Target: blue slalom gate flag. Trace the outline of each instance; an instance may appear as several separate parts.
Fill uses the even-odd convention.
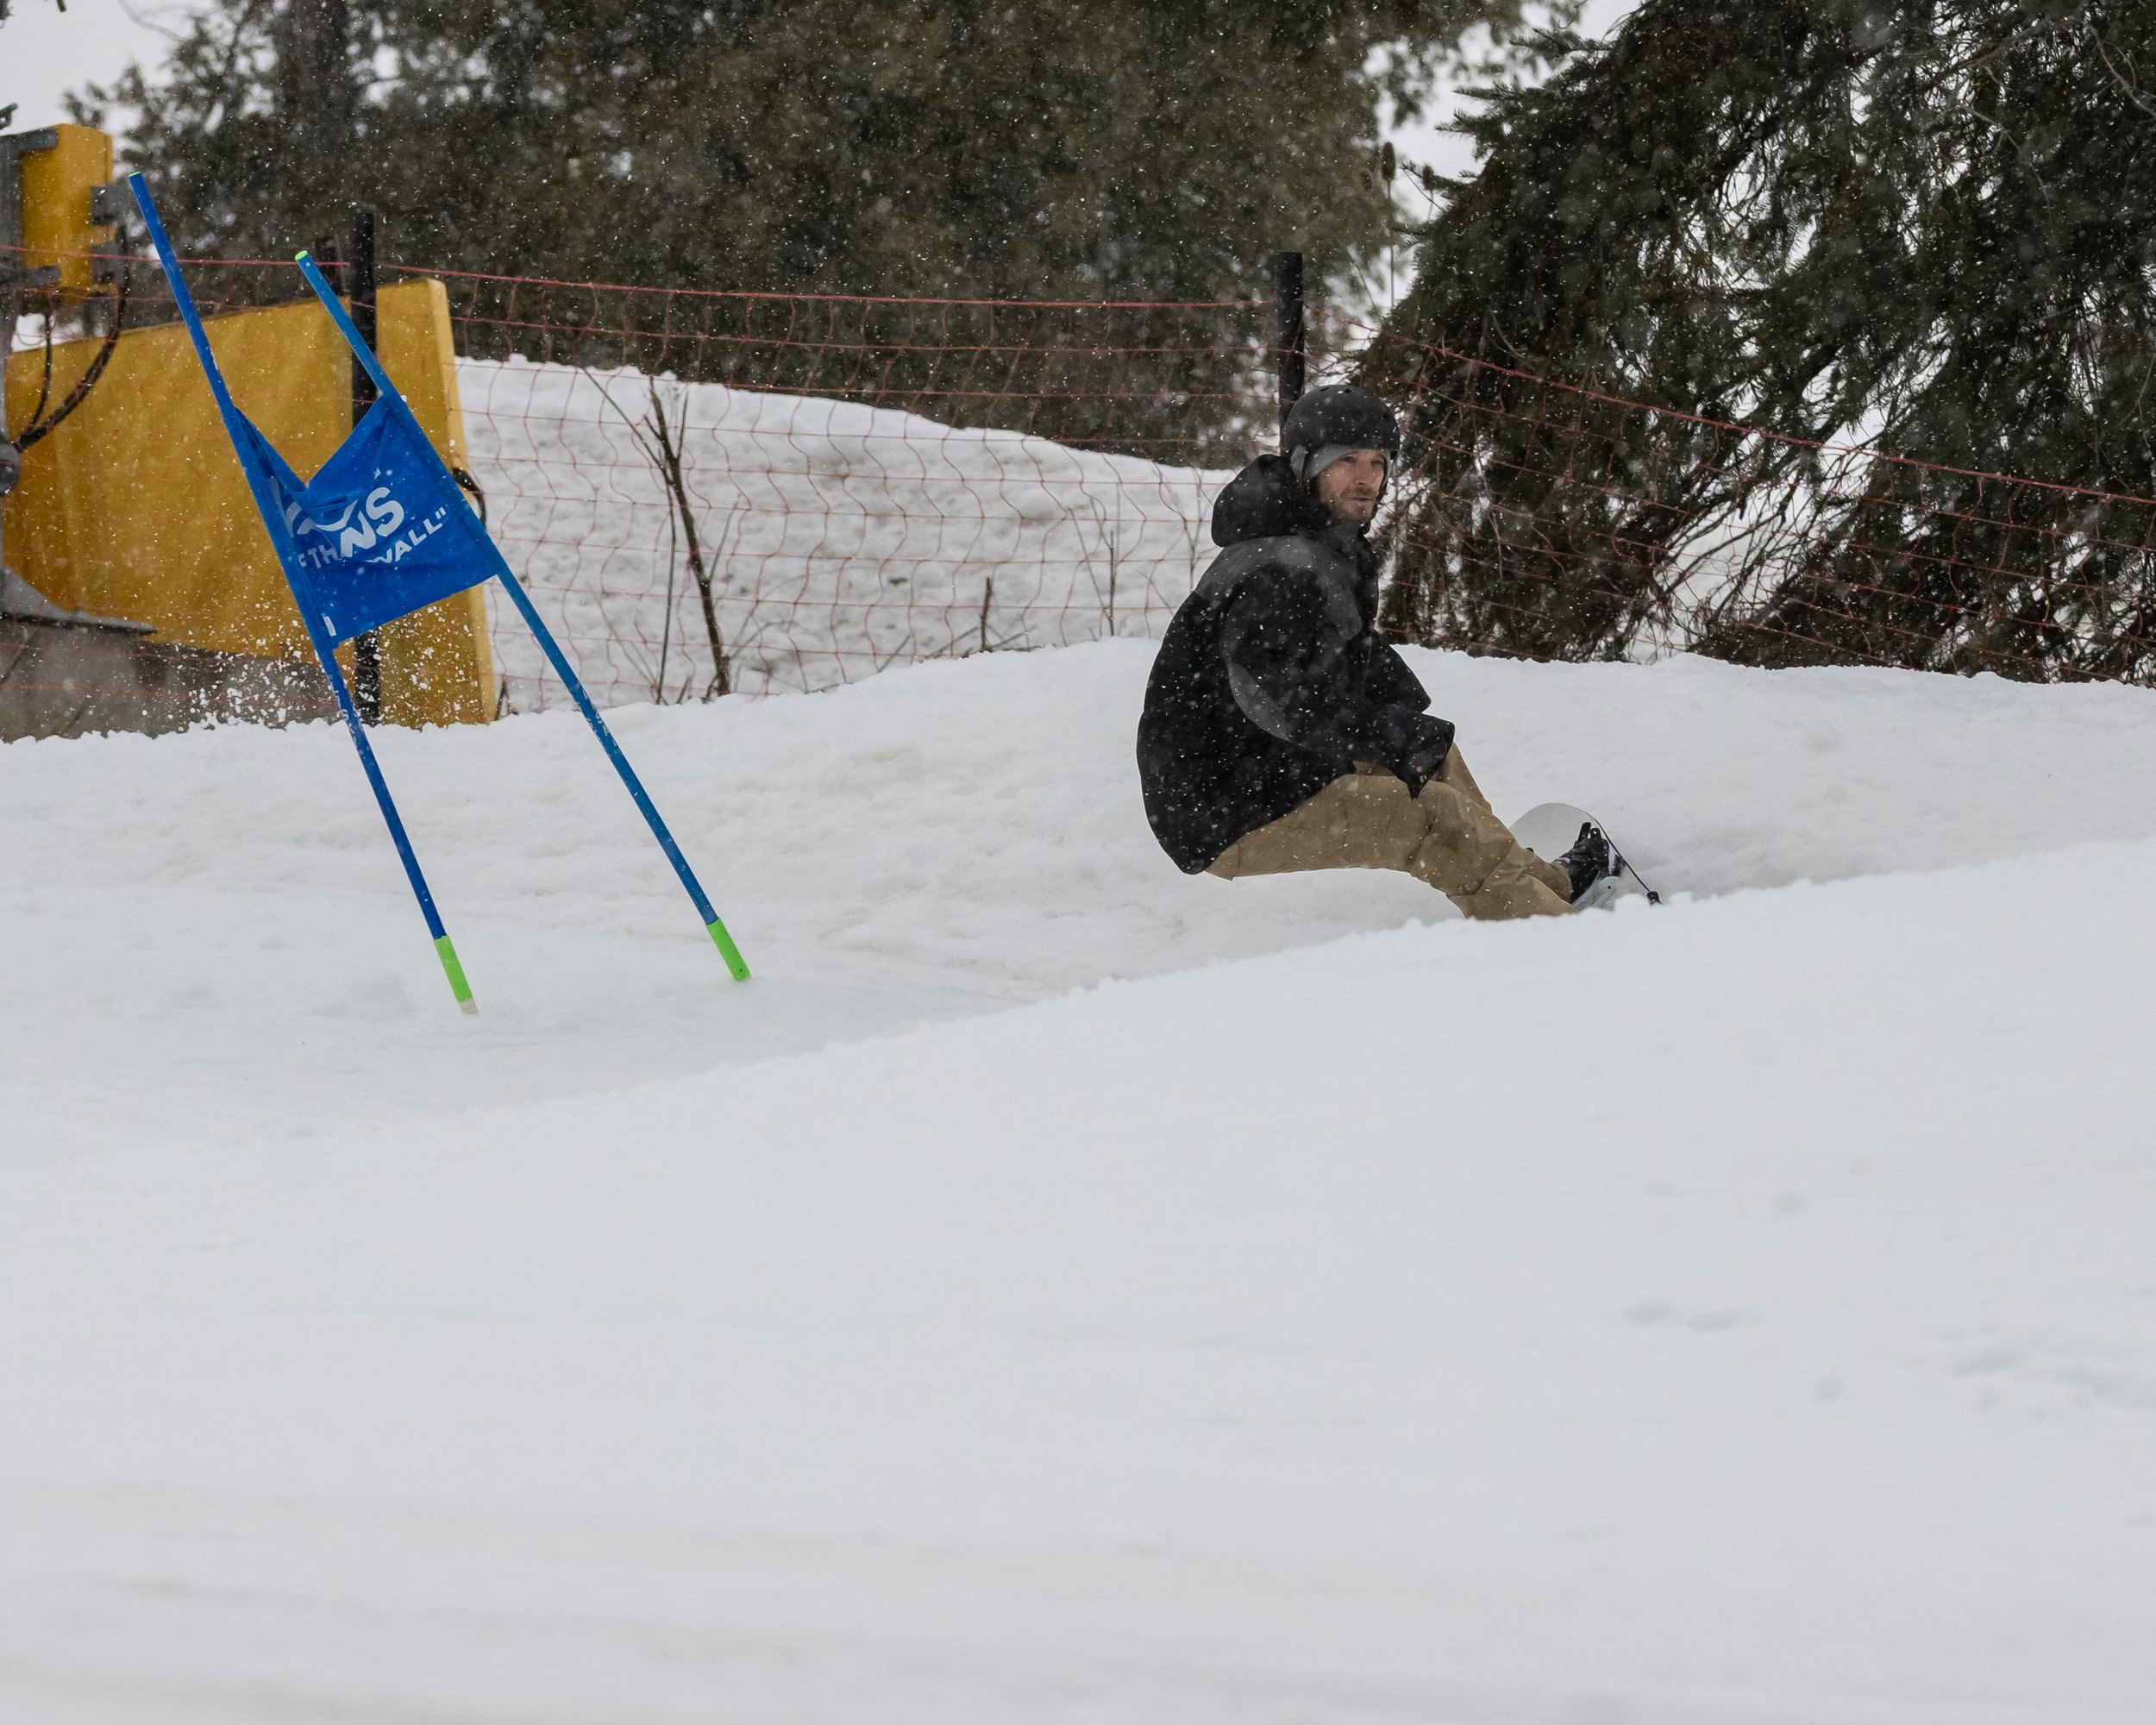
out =
[[[484,582],[496,573],[494,547],[460,489],[409,414],[398,415],[386,395],[375,402],[350,436],[311,481],[300,481],[252,422],[237,416],[246,446],[239,451],[242,462],[258,464],[289,543],[279,548],[298,598],[308,594],[323,635],[335,645]]]
[[[142,175],[129,176],[132,191],[320,663],[337,702],[461,1010],[476,1012],[471,992],[334,655],[337,644],[486,580],[498,578],[574,700],[669,862],[733,977],[748,980],[747,963],[570,663],[396,387],[310,258],[299,253],[298,268],[379,392],[377,400],[312,480],[302,480],[232,400]]]

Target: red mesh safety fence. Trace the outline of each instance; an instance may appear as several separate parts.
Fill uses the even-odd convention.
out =
[[[1397,554],[1386,602],[1388,624],[1403,639],[1548,659],[1640,657],[1683,649],[1758,665],[1864,664],[2036,680],[2156,678],[2156,502],[2134,496],[1929,464],[1871,448],[1808,442],[1539,379],[1434,345],[1370,330],[1359,361],[1365,375],[1405,408],[1412,441],[1386,535]]]
[[[385,268],[384,284],[431,274],[448,290],[470,467],[498,541],[602,704],[830,687],[905,661],[1158,632],[1213,553],[1206,527],[1217,487],[1270,434],[1274,409],[1263,304],[1058,304],[793,296],[652,289]],[[258,260],[189,264],[190,287],[209,316],[302,295],[291,265]],[[489,593],[502,705],[527,711],[562,700],[564,691],[511,610]],[[131,324],[173,315],[154,269],[134,268]]]
[[[1263,304],[1047,304],[704,292],[448,275],[472,469],[486,492],[492,527],[601,700],[693,699],[719,692],[824,688],[905,661],[1158,633],[1213,554],[1206,530],[1213,492],[1272,430]],[[511,624],[494,635],[507,706],[529,710],[561,694],[536,650]]]
[[[1210,558],[1209,508],[1225,479],[1274,435],[1269,304],[1053,304],[707,292],[436,273],[451,302],[469,456],[495,536],[603,704],[826,687],[906,661],[1159,633]],[[1382,528],[1395,556],[1385,620],[1401,638],[1469,650],[1562,659],[1643,657],[1685,649],[1763,665],[1832,663],[2149,681],[2156,669],[2156,503],[1795,439],[1550,380],[1338,318],[1316,323],[1312,380],[1359,374],[1403,408],[1410,442]],[[298,295],[289,263],[191,264],[191,285],[210,313]],[[497,603],[493,641],[505,707],[531,711],[563,693],[512,613]],[[154,270],[135,267],[130,323],[170,315]]]

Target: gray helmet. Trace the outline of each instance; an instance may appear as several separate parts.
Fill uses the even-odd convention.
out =
[[[1308,392],[1296,401],[1283,423],[1281,443],[1299,479],[1307,484],[1333,461],[1353,449],[1374,449],[1384,454],[1389,463],[1396,461],[1401,446],[1396,415],[1380,397],[1356,385],[1331,385]]]

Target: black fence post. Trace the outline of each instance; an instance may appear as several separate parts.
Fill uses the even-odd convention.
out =
[[[1303,254],[1297,252],[1285,252],[1276,254],[1275,306],[1276,317],[1276,357],[1280,415],[1283,430],[1288,414],[1305,389],[1306,353]]]
[[[377,233],[375,212],[358,205],[352,209],[349,236],[348,289],[350,313],[359,333],[371,348],[377,345]],[[381,653],[378,631],[370,630],[354,638],[354,699],[363,723],[379,724],[382,709]],[[371,376],[355,355],[350,365],[351,414],[355,426],[375,401],[378,392]]]

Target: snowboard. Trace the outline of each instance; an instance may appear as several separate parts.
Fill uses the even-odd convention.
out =
[[[1583,823],[1591,822],[1608,837],[1609,829],[1601,820],[1576,806],[1558,803],[1547,803],[1535,806],[1509,825],[1518,843],[1545,861],[1554,862],[1570,850]],[[1620,897],[1643,896],[1651,904],[1659,904],[1659,895],[1645,882],[1620,853],[1618,872],[1593,883],[1575,904],[1581,910],[1606,906]]]

